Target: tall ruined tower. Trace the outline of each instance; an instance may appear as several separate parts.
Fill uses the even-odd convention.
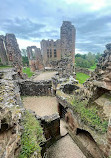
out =
[[[68,57],[73,59],[71,59],[72,61],[74,65],[75,53],[75,37],[76,31],[74,25],[70,24],[72,23],[68,21],[63,21],[63,23],[61,27],[60,33],[61,45],[61,54],[62,58],[66,57],[66,58]]]
[[[5,39],[5,44],[7,52],[8,62],[9,65],[18,66],[18,65],[21,66],[22,64],[22,59],[20,50],[15,36],[14,34],[6,34]]]
[[[2,63],[4,65],[8,65],[8,60],[6,52],[5,41],[5,36],[1,35],[0,36],[0,63]]]

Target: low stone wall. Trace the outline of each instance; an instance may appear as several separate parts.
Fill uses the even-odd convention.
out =
[[[78,72],[84,73],[90,76],[91,76],[91,75],[93,72],[89,70],[84,68],[80,68],[76,67],[75,70],[76,74]]]
[[[41,120],[41,126],[43,127],[44,133],[46,139],[54,140],[55,138],[55,140],[59,138],[57,137],[60,137],[60,117],[58,114],[54,114],[50,116],[45,116],[40,118],[42,119],[38,119]]]
[[[48,96],[51,96],[52,94],[52,85],[51,81],[40,81],[36,82],[29,80],[22,80],[20,81],[19,82],[20,89],[21,95],[22,96],[46,96],[44,95]]]
[[[59,114],[55,114],[48,116],[43,116],[43,117],[36,115],[34,111],[29,111],[37,118],[35,119],[39,120],[41,126],[42,126],[44,133],[44,135],[46,139],[46,141],[41,143],[40,145],[42,149],[41,152],[42,157],[44,157],[45,153],[47,156],[47,148],[48,148],[55,142],[59,139],[61,138],[60,133],[60,118]]]

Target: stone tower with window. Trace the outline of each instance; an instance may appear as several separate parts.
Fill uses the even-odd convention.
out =
[[[55,41],[53,40],[42,40],[41,43],[41,53],[43,57],[44,63],[44,64],[46,67],[48,66],[52,67],[57,68],[58,72],[59,71],[59,67],[62,74],[61,76],[66,77],[68,74],[68,76],[73,75],[74,70],[75,54],[75,36],[76,32],[75,27],[70,23],[72,22],[67,21],[63,21],[63,23],[60,30],[60,39]]]
[[[75,27],[70,23],[72,22],[67,21],[63,21],[63,23],[60,30],[60,39],[56,40],[57,41],[51,40],[42,40],[41,43],[41,53],[43,57],[45,66],[51,65],[49,64],[53,61],[57,61],[60,60],[64,58],[69,58],[71,59],[73,64],[74,64],[75,48],[75,31],[76,33]]]
[[[63,23],[61,27],[60,33],[61,45],[61,57],[64,58],[68,58],[72,59],[72,60],[74,64],[75,50],[75,33],[76,31],[74,25],[70,24],[72,23],[68,21],[63,21]]]

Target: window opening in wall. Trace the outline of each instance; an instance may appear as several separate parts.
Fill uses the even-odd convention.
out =
[[[49,49],[47,49],[47,56],[49,59]]]
[[[56,43],[54,41],[54,46],[56,46]]]
[[[54,51],[54,57],[57,57],[57,53],[55,48]]]
[[[9,57],[9,61],[12,61],[13,60],[12,55],[10,52]]]
[[[52,50],[50,48],[50,59],[52,56]]]

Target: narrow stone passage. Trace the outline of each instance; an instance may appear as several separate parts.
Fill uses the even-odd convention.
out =
[[[57,141],[55,144],[50,147],[47,155],[48,158],[86,158],[82,152],[79,148],[74,142],[70,136],[68,135],[66,135],[66,136]]]
[[[48,158],[86,158],[82,152],[69,135],[66,128],[67,126],[66,122],[62,119],[60,121],[60,131],[62,138],[59,140],[53,145],[49,148],[48,154]],[[39,97],[35,96],[31,97],[30,96],[26,97],[23,97],[23,102],[26,109],[31,109],[29,110],[35,111],[35,113],[41,116],[49,115],[53,114],[57,112],[57,102],[55,97],[45,96]]]
[[[67,132],[66,127],[67,126],[65,122],[66,121],[61,120],[60,123],[61,132],[61,136],[64,136],[49,148],[47,155],[48,158],[86,158],[82,152],[79,148],[74,142]]]

